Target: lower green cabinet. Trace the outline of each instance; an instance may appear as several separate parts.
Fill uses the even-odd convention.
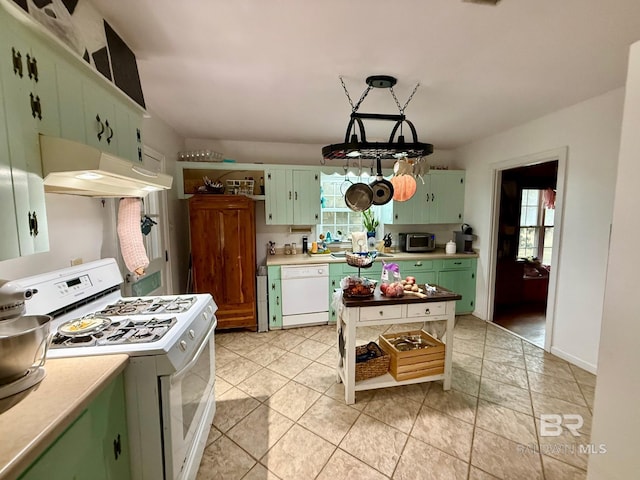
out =
[[[337,309],[333,305],[333,297],[335,289],[340,288],[340,283],[342,278],[343,278],[342,274],[335,275],[331,275],[331,267],[330,265],[329,290],[329,324],[335,324],[337,320]]]
[[[130,480],[130,464],[123,380],[122,373],[109,385],[104,389],[94,401],[40,457],[20,476],[20,480],[86,480]]]
[[[426,260],[405,260],[395,261],[399,266],[401,277],[414,276],[417,284],[436,284],[462,295],[462,299],[456,302],[456,314],[464,314],[473,313],[475,306],[476,274],[477,258],[454,258],[452,259]],[[340,288],[340,282],[344,277],[360,275],[379,282],[381,276],[382,262],[375,262],[369,269],[359,269],[350,266],[345,262],[329,264],[329,324],[335,324],[337,320],[337,312],[333,305],[333,294],[336,288]],[[282,298],[281,289],[280,266],[268,266],[269,329],[282,329]]]
[[[123,381],[123,375],[119,375],[110,385],[105,388],[92,404],[89,409],[91,415],[94,437],[101,444],[99,449],[102,454],[101,463],[105,465],[106,479],[125,480],[130,478],[130,470],[129,447],[126,418],[126,411]]]
[[[462,299],[456,302],[456,314],[462,314],[473,313],[475,306],[476,282],[476,266],[477,262],[476,258],[471,258],[467,259],[457,259],[443,260],[439,270],[437,284],[462,295]]]
[[[406,260],[397,262],[399,266],[400,274],[403,279],[409,276],[415,276],[417,284],[425,284],[436,283],[437,273],[434,269],[434,261],[430,260]]]
[[[278,329],[282,329],[282,298],[281,289],[280,266],[268,266],[268,303],[269,325],[269,330]]]

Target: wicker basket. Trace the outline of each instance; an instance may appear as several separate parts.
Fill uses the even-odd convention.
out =
[[[389,369],[390,359],[390,355],[385,353],[375,342],[370,342],[368,345],[356,346],[356,356],[364,354],[371,350],[375,351],[377,356],[364,362],[356,363],[355,366],[355,381],[359,381],[383,375],[387,373]]]
[[[366,268],[371,266],[376,257],[376,255],[370,252],[366,253],[358,253],[346,252],[345,258],[348,265],[361,268]]]

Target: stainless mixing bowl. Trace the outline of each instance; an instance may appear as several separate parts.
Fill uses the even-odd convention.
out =
[[[22,376],[33,366],[40,366],[44,364],[50,338],[49,334],[52,317],[47,315],[27,315],[8,320],[0,321],[0,385],[14,381]]]

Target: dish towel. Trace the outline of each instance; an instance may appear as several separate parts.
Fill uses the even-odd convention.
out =
[[[149,264],[149,260],[146,253],[143,241],[141,226],[141,199],[137,198],[122,198],[119,203],[117,229],[122,256],[126,266],[129,270],[139,276],[144,275],[145,271]]]

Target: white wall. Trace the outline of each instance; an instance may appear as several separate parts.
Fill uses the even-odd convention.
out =
[[[57,269],[69,267],[71,259],[80,258],[85,262],[96,260],[113,254],[115,246],[110,244],[105,244],[105,236],[104,225],[110,209],[103,207],[100,199],[58,194],[46,194],[46,203],[50,248],[48,252],[36,254],[0,262],[0,278],[9,280],[33,275]]]
[[[474,246],[479,249],[476,315],[487,318],[489,289],[488,280],[489,239],[491,227],[492,183],[492,164],[561,147],[568,146],[562,241],[559,250],[560,260],[558,269],[555,325],[551,340],[552,352],[591,371],[596,369],[610,228],[621,125],[624,90],[618,89],[491,137],[473,143],[456,150],[456,159],[466,171],[465,220],[472,225],[478,238]]]
[[[640,441],[640,416],[638,412],[640,397],[640,376],[637,369],[640,364],[640,349],[637,342],[640,337],[640,324],[637,313],[637,255],[635,242],[630,240],[640,237],[640,224],[636,221],[640,210],[640,195],[637,188],[640,183],[640,137],[637,130],[640,125],[640,41],[631,47],[615,198],[610,251],[605,294],[598,370],[591,440],[596,445],[605,445],[607,454],[591,455],[589,461],[588,480],[625,480],[638,477],[640,470],[640,457],[637,452]]]

